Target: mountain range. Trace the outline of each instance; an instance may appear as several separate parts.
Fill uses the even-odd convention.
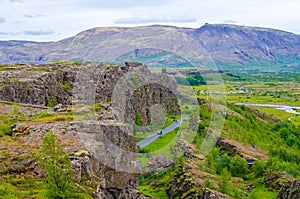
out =
[[[172,55],[168,50],[172,51],[172,45],[167,43],[187,39],[206,51],[210,58],[206,65],[215,64],[222,69],[251,69],[274,70],[288,70],[299,71],[300,67],[300,35],[280,30],[266,28],[242,26],[223,24],[206,24],[197,29],[168,26],[156,25],[140,27],[100,27],[84,31],[72,37],[55,42],[44,42],[22,41],[10,40],[12,41],[0,41],[0,63],[44,63],[63,60],[84,61],[100,61],[95,58],[103,56],[109,55],[112,50],[112,45],[115,45],[114,49],[118,48],[122,50],[131,39],[144,34],[147,42],[152,43],[151,34],[156,34],[153,38],[153,43],[161,41],[165,43],[163,49],[146,48],[140,49],[136,49],[131,52],[124,53],[119,59],[130,61],[142,61],[147,63],[152,62],[152,66],[171,67],[181,67],[187,65],[183,57]],[[168,35],[175,38],[166,41],[163,36],[161,38],[156,35]],[[112,38],[116,40],[113,44],[106,41]],[[173,36],[176,32],[183,36],[181,38]],[[187,48],[190,46],[184,46],[181,41],[182,48]],[[92,55],[95,51],[99,53]],[[123,34],[123,38],[119,36]]]

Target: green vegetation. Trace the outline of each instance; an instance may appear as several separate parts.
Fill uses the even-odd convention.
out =
[[[139,81],[138,76],[133,75],[131,78],[132,83],[136,86],[138,85]]]
[[[135,116],[135,124],[139,126],[143,125],[142,124],[141,120],[141,116],[140,113],[137,112]]]
[[[74,61],[66,60],[58,60],[56,61],[51,62],[48,64],[60,64],[66,66],[73,66],[73,65],[77,66],[81,66],[82,64],[82,62],[80,61],[72,60]]]
[[[299,163],[300,161],[299,153],[300,127],[295,125],[287,120],[275,123],[271,116],[262,118],[245,106],[237,106],[228,102],[227,107],[230,110],[225,117],[226,119],[222,133],[222,137],[238,141],[244,144],[254,145],[262,148],[267,151],[269,158],[266,160],[259,160],[251,167],[249,167],[246,160],[238,155],[233,155],[229,156],[226,152],[221,152],[219,148],[215,148],[207,155],[205,160],[199,162],[199,170],[207,172],[216,176],[218,180],[206,179],[203,185],[227,194],[234,198],[245,198],[247,193],[250,198],[276,198],[276,191],[270,191],[264,188],[264,184],[263,177],[266,172],[270,170],[286,171],[294,177],[300,179]],[[204,100],[200,105],[200,115],[201,121],[198,126],[197,134],[193,142],[199,149],[207,133],[211,115],[211,110],[206,104]],[[155,180],[149,180],[148,184],[143,184],[143,192],[158,198],[163,196],[155,194],[164,192],[159,189],[149,185]],[[160,140],[154,142],[150,145],[144,148],[145,152],[150,151],[158,147]],[[250,193],[246,189],[245,184],[254,184],[254,189]],[[157,180],[164,177],[157,176]],[[237,183],[235,179],[240,179]],[[169,186],[166,183],[165,188]]]
[[[2,137],[6,135],[11,135],[12,133],[11,125],[9,124],[0,124],[0,137]]]
[[[140,175],[138,179],[140,188],[143,194],[151,196],[155,198],[162,199],[167,199],[168,197],[166,193],[166,188],[169,187],[173,174],[176,168],[175,166],[174,166],[167,169],[163,169],[154,173],[147,173],[143,176],[144,175]],[[154,180],[157,186],[152,186],[151,183],[153,183]]]
[[[235,156],[230,162],[230,171],[233,176],[238,177],[245,177],[248,172],[248,165],[245,159],[244,159],[239,156]]]
[[[9,175],[2,176],[2,179],[0,179],[0,198],[3,199],[9,199],[30,198],[46,198],[42,196],[41,195],[41,187],[43,186],[43,182],[39,179],[34,178],[29,176],[24,178],[25,177],[20,177],[16,178],[10,175]]]
[[[145,153],[153,152],[162,148],[166,146],[176,137],[178,130],[179,129],[176,129],[172,131],[157,138],[157,140],[156,140],[150,144],[139,150],[140,151],[138,152]]]
[[[65,90],[73,90],[73,86],[68,82],[64,81],[65,82],[59,82],[59,86],[63,87]]]
[[[45,183],[47,188],[44,195],[48,198],[70,198],[74,197],[75,185],[74,178],[73,180],[74,175],[68,154],[65,152],[56,140],[52,132],[48,132],[44,137],[44,142],[42,148],[42,153],[41,158],[39,163],[42,165],[42,169],[46,171]]]
[[[230,191],[231,186],[230,183],[232,177],[231,176],[230,172],[225,168],[223,168],[221,174],[219,182],[220,191],[224,193],[228,193],[226,192]]]
[[[58,104],[57,100],[55,96],[49,96],[49,99],[47,105],[49,107],[53,107],[57,105]]]
[[[206,84],[202,76],[200,75],[187,75],[187,77],[185,78],[179,77],[175,77],[176,80],[178,84],[188,86],[195,86],[204,85]]]
[[[3,83],[5,84],[0,84],[0,87],[10,87],[10,84],[7,84]]]
[[[252,199],[275,199],[277,195],[277,193],[273,191],[271,191],[267,189],[263,186],[262,185],[258,187],[253,190],[250,194],[249,198]]]

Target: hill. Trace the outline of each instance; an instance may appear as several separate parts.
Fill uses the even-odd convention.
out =
[[[124,46],[136,38],[144,38],[144,42],[148,42],[150,48],[136,49],[131,45],[131,52],[122,52],[121,57],[122,61],[139,61],[145,63],[149,62],[158,67],[180,67],[188,65],[184,57],[179,57],[171,53],[176,45],[177,41],[185,47],[183,42],[187,39],[192,42],[205,52],[207,59],[206,64],[210,65],[214,63],[220,68],[224,70],[233,69],[248,69],[271,70],[275,71],[282,70],[296,71],[299,70],[300,48],[300,36],[295,34],[279,30],[273,29],[222,24],[207,24],[197,29],[158,25],[150,26],[125,28],[123,27],[117,27],[95,28],[84,31],[72,37],[55,42],[8,41],[0,41],[0,63],[44,63],[52,61],[66,60],[81,61],[108,61],[100,59],[104,52],[110,53],[114,50],[117,49],[122,51]],[[151,49],[150,44],[160,42],[165,42],[161,48]],[[113,45],[106,41],[115,40]],[[170,40],[166,39],[168,36]]]

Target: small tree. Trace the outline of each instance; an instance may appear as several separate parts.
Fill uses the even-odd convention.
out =
[[[45,181],[47,189],[46,192],[46,197],[51,198],[72,198],[74,195],[75,185],[73,176],[74,174],[72,169],[70,160],[68,154],[64,151],[60,145],[56,140],[52,132],[48,132],[44,137],[44,141],[42,147],[42,152],[40,160],[40,164],[41,164],[44,171],[46,172]]]

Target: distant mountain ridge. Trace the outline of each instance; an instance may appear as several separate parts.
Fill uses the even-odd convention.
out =
[[[255,67],[257,68],[282,70],[289,69],[299,71],[300,67],[300,36],[289,32],[274,29],[223,24],[206,24],[198,29],[159,25],[147,26],[144,27],[145,34],[148,29],[160,31],[176,31],[186,34],[208,52],[211,57],[213,62],[222,69],[233,69],[242,67],[247,68]],[[44,63],[54,61],[63,60],[94,61],[87,58],[90,52],[94,50],[96,46],[103,41],[117,34],[127,30],[135,31],[138,27],[108,27],[106,28],[95,28],[84,31],[72,37],[55,42],[8,41],[0,41],[0,63]],[[151,52],[148,50],[141,50],[138,54],[146,59],[158,54],[162,60],[166,54],[162,55],[160,50],[155,50]],[[168,63],[172,62],[172,66],[182,66],[181,62],[169,57],[164,66],[168,68]]]

